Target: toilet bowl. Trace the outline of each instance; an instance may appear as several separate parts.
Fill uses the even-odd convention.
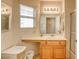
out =
[[[34,52],[35,51],[31,50],[26,52],[26,56],[27,58],[25,59],[33,59],[34,57]]]

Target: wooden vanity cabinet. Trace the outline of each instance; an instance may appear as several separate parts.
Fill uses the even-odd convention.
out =
[[[66,41],[64,40],[55,40],[57,41],[54,40],[52,41],[44,41],[40,43],[40,55],[41,59],[66,59]]]

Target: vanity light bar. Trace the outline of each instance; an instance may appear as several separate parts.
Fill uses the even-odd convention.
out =
[[[59,11],[59,9],[57,8],[51,8],[47,7],[49,8],[43,8],[44,11]]]
[[[1,14],[10,14],[12,9],[11,8],[11,7],[4,3],[1,3],[2,7],[1,5]]]

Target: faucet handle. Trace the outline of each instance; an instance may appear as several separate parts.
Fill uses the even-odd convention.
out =
[[[40,36],[43,36],[43,34],[40,34]]]

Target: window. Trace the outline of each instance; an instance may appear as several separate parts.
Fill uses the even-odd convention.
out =
[[[20,28],[33,28],[34,26],[34,19],[35,17],[34,12],[34,8],[28,6],[20,5]]]

